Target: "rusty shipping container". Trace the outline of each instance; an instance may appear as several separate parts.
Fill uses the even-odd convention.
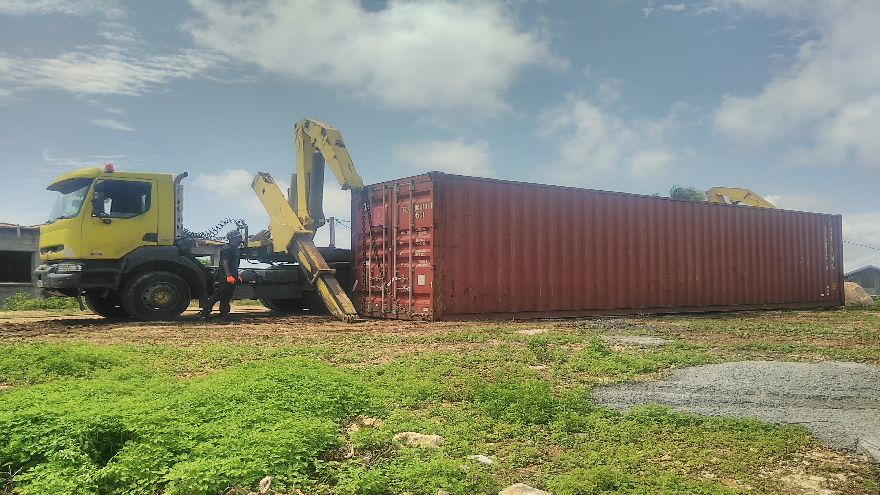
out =
[[[373,185],[352,196],[352,244],[356,265],[355,304],[364,317],[440,320],[549,317],[641,313],[691,312],[748,309],[828,307],[843,305],[841,216],[683,201],[657,197],[449,175],[437,172]]]

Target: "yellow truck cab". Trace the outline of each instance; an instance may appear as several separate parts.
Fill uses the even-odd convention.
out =
[[[109,164],[103,168],[85,168],[66,173],[51,183],[47,189],[58,193],[47,223],[40,228],[40,249],[41,265],[36,272],[37,285],[57,294],[84,298],[87,305],[98,314],[109,317],[132,316],[139,319],[164,319],[180,315],[193,298],[203,299],[210,290],[210,273],[200,262],[175,246],[176,235],[181,226],[180,181],[186,174],[174,178],[169,174],[130,172],[118,172]]]

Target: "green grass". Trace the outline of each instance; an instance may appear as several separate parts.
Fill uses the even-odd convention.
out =
[[[372,335],[368,332],[335,333],[300,341],[283,340],[190,345],[185,338],[157,344],[105,344],[79,341],[0,344],[0,493],[37,494],[224,494],[231,486],[253,491],[263,476],[276,475],[275,490],[316,495],[394,494],[435,495],[439,489],[454,494],[495,494],[510,483],[523,482],[560,494],[667,494],[800,493],[783,479],[788,472],[825,477],[839,493],[878,493],[880,470],[876,466],[833,460],[804,464],[806,452],[825,451],[799,426],[772,426],[756,420],[699,417],[649,405],[625,413],[598,406],[591,398],[592,386],[657,378],[676,368],[725,360],[732,356],[769,353],[798,357],[819,345],[818,339],[872,339],[873,313],[841,313],[832,317],[820,312],[813,323],[742,318],[647,318],[614,333],[652,334],[674,339],[665,346],[647,349],[606,344],[600,322],[545,324],[552,330],[532,337],[516,333],[517,324],[474,325],[437,333],[406,332]],[[440,449],[401,447],[391,440],[403,430],[442,435],[446,441]],[[348,428],[362,415],[382,419],[375,427]],[[467,458],[477,453],[496,461],[486,466]],[[869,321],[867,329],[852,329],[853,321]],[[727,339],[755,339],[752,346]]]
[[[330,475],[324,462],[341,443],[340,422],[370,410],[370,395],[361,383],[349,374],[316,362],[280,359],[234,368],[195,380],[180,380],[137,365],[113,369],[84,380],[61,379],[54,382],[5,392],[0,403],[0,464],[19,474],[14,481],[17,494],[72,493],[140,493],[161,491],[168,494],[220,494],[233,484],[253,488],[266,473],[276,474],[279,486],[318,484]]]
[[[125,349],[112,347],[98,347],[80,343],[59,345],[53,344],[0,344],[0,384],[9,385],[17,385],[41,383],[64,378],[80,378],[92,376],[96,371],[108,369],[128,363],[134,356]]]
[[[79,310],[79,304],[76,298],[54,296],[45,298],[35,298],[30,295],[23,292],[19,292],[6,299],[0,307],[0,311],[31,311],[35,310],[50,311]]]

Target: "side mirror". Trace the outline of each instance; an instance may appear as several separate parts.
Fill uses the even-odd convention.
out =
[[[102,217],[106,215],[105,206],[105,197],[104,193],[99,191],[95,191],[93,195],[92,202],[92,216],[97,217]]]

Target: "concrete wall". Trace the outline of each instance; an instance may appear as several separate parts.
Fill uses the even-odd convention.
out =
[[[43,292],[32,284],[0,283],[0,306],[9,298],[19,292],[23,292],[28,294],[33,297],[44,297]]]
[[[39,228],[11,226],[4,224],[0,226],[0,251],[7,251],[32,252],[32,258],[30,270],[31,274],[39,263]],[[31,283],[18,283],[0,282],[0,304],[8,298],[18,292],[25,292],[37,297],[41,296],[42,292],[33,285],[33,274]]]

